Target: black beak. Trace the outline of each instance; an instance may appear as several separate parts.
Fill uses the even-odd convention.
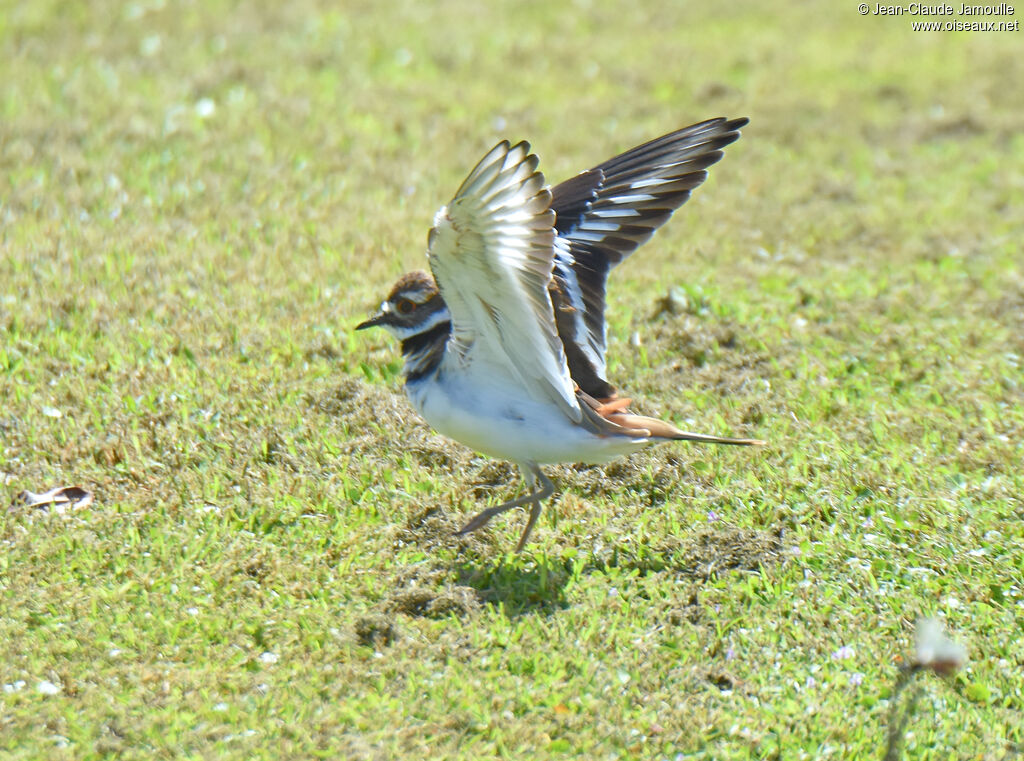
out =
[[[354,330],[362,330],[364,329],[382,325],[387,321],[387,313],[381,312],[356,326]]]

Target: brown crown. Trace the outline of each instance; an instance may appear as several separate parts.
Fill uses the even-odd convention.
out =
[[[405,274],[396,282],[388,296],[389,301],[402,293],[411,290],[423,290],[434,295],[439,292],[434,279],[427,273],[423,271],[417,270]]]

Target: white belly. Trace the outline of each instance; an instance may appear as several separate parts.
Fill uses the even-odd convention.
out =
[[[573,423],[551,400],[531,398],[513,378],[477,377],[461,372],[444,373],[405,387],[413,405],[429,424],[440,433],[486,455],[519,463],[603,463],[639,450],[651,442],[647,438],[600,437]]]

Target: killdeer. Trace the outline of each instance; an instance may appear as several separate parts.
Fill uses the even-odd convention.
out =
[[[683,128],[621,154],[550,189],[527,142],[499,142],[472,170],[449,204],[439,209],[429,234],[427,256],[432,275],[418,270],[402,276],[382,303],[378,313],[355,328],[383,327],[402,343],[406,395],[423,418],[440,433],[482,453],[517,464],[529,489],[526,495],[481,511],[458,534],[475,531],[508,508],[532,506],[516,551],[522,551],[541,511],[541,504],[555,489],[539,465],[570,462],[604,463],[662,440],[679,440],[752,446],[765,442],[685,432],[664,421],[630,413],[627,400],[606,379],[605,283],[608,272],[650,237],[707,177],[707,168],[722,158],[722,148],[738,139],[747,119],[716,118]]]

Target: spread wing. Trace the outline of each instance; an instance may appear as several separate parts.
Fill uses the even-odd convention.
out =
[[[428,255],[430,267],[452,317],[453,333],[448,350],[467,362],[495,363],[495,371],[517,377],[525,386],[552,399],[577,423],[582,417],[560,339],[557,334],[549,288],[552,276],[555,213],[550,209],[551,195],[528,143],[521,142],[513,147],[505,140],[490,151],[467,177],[451,202],[437,213],[429,238]]]
[[[606,367],[605,284],[609,271],[651,237],[656,231],[707,177],[707,168],[723,158],[722,149],[739,138],[739,131],[749,120],[717,118],[686,127],[630,150],[552,188],[552,207],[556,214],[555,303],[559,334],[564,343],[571,375],[584,391],[599,399],[614,396],[614,389],[605,379]]]

